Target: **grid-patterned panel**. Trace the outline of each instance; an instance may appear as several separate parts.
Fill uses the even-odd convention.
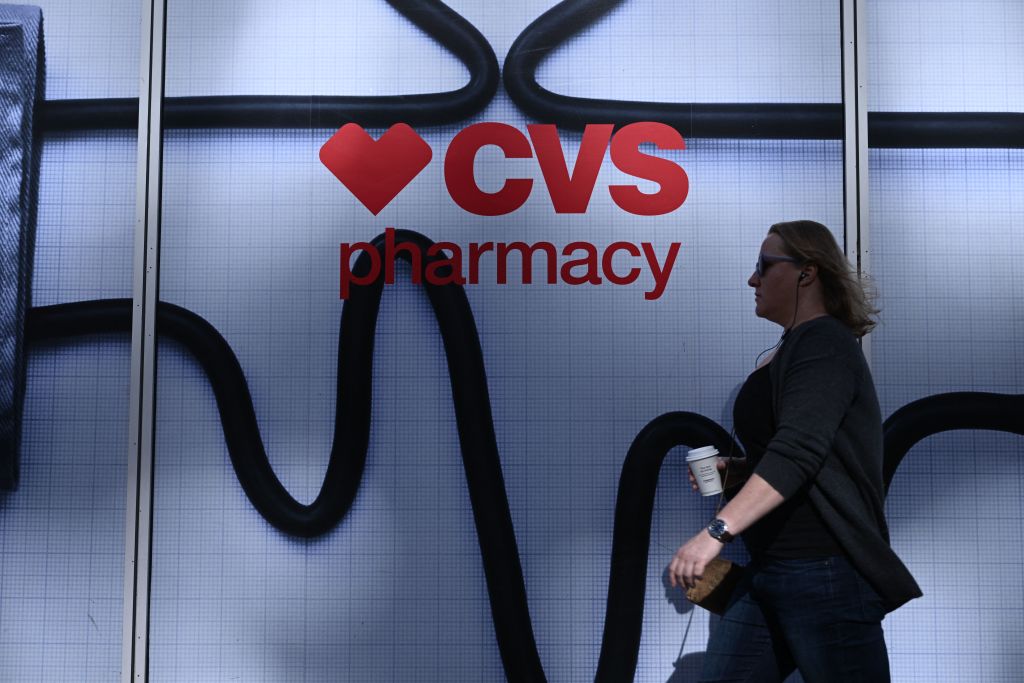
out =
[[[1011,188],[1024,183],[1024,155],[1018,150],[878,150],[871,153],[873,271],[882,293],[883,323],[873,337],[875,375],[885,415],[915,399],[956,390],[1019,394],[1024,386],[1024,357],[1016,340],[1024,333],[1024,291],[1016,264],[1024,255],[1024,203]],[[1024,444],[1018,436],[977,431],[948,433],[925,440],[911,450],[898,473],[887,503],[895,544],[921,583],[926,595],[888,619],[894,669],[902,680],[1016,680],[1022,664],[1017,648],[1005,646],[1024,638],[1018,615],[1022,605],[1020,489]],[[981,531],[984,519],[995,510],[992,537]],[[963,582],[967,564],[974,580]]]
[[[0,497],[0,681],[114,681],[120,668],[124,529],[125,455],[128,397],[128,339],[92,338],[58,346],[36,345],[30,355],[23,433],[21,482],[18,489]]]
[[[866,0],[867,20],[869,109],[875,111],[951,111],[974,112],[1024,111],[1024,5],[1017,0]]]
[[[600,249],[617,240],[651,243],[662,259],[673,241],[683,244],[664,296],[653,302],[642,297],[654,285],[648,267],[634,286],[518,284],[519,267],[509,268],[510,285],[497,285],[494,256],[481,260],[479,285],[466,287],[481,336],[503,469],[540,656],[549,680],[590,680],[596,668],[607,594],[613,508],[622,460],[632,438],[647,421],[668,410],[691,409],[729,424],[729,400],[759,350],[775,341],[773,327],[754,318],[746,280],[768,224],[785,218],[810,217],[842,230],[842,156],[839,142],[688,141],[687,151],[666,153],[690,175],[691,198],[668,217],[638,218],[616,207],[606,187],[635,181],[605,161],[586,215],[555,215],[536,164],[482,150],[475,169],[480,186],[492,192],[508,177],[532,178],[535,189],[522,209],[501,218],[478,218],[458,209],[445,192],[441,160],[453,135],[474,121],[502,121],[523,130],[528,122],[502,92],[475,120],[418,131],[434,150],[434,161],[377,218],[370,215],[316,160],[317,150],[332,132],[173,132],[166,137],[161,297],[201,313],[226,336],[247,374],[269,456],[283,482],[300,501],[313,500],[324,474],[333,428],[338,318],[338,243],[366,240],[394,225],[462,245],[487,241],[590,241]],[[428,304],[414,286],[399,284],[385,289],[375,346],[373,423],[366,471],[354,507],[338,529],[315,541],[292,540],[269,528],[241,493],[227,457],[211,394],[193,362],[173,345],[160,346],[151,670],[154,680],[226,679],[265,680],[500,680],[502,675],[457,439],[442,346]],[[692,667],[707,636],[707,620],[698,615],[684,644],[676,596],[665,596],[660,573],[685,530],[698,529],[707,514],[705,502],[678,491],[678,460],[673,454],[659,489],[638,680],[666,681],[681,650]],[[259,73],[237,55],[217,72],[197,68],[211,49],[172,6],[168,58],[174,94],[229,91],[291,92],[296,80],[319,78],[335,53],[293,66],[309,50],[278,34],[267,45],[278,70]],[[400,79],[388,76],[394,55],[357,54],[339,94],[371,93],[360,80],[371,74],[382,92],[440,90],[462,85],[461,65],[427,42]],[[836,101],[838,90],[838,6],[829,22],[828,50],[800,68],[794,56],[770,68],[790,69],[790,85],[813,74],[799,93],[762,79],[759,99]],[[582,72],[608,97],[638,96],[618,74],[591,74],[592,57],[608,47],[580,39],[552,58],[544,86],[572,95]],[[500,56],[546,4],[467,3],[452,5],[480,28]],[[620,53],[650,18],[675,12],[673,4],[649,2],[611,16],[592,30]],[[388,11],[361,2],[350,9],[366,43],[389,41],[395,30],[415,31]],[[236,44],[249,44],[280,16],[278,9],[248,5]],[[823,24],[821,7],[780,1],[765,12],[805,18],[790,29],[814,34]],[[665,62],[654,74],[674,96],[687,93],[689,78]],[[755,53],[771,42],[762,28],[749,27]],[[579,151],[580,134],[561,134],[568,159]],[[685,49],[714,57],[714,40]],[[308,6],[311,18],[327,6]]]
[[[840,102],[842,89],[839,41],[839,3],[810,0],[769,0],[752,4],[749,0],[720,0],[714,3],[682,2],[670,5],[662,0],[633,0],[616,7],[609,16],[566,43],[539,69],[538,80],[543,85],[572,96],[647,101],[708,103],[713,102]]]
[[[4,4],[28,4],[40,7],[43,13],[46,60],[46,99],[107,98],[138,97],[140,26],[142,4],[135,0],[107,0],[88,2],[77,0],[13,0]]]
[[[0,495],[0,680],[17,682],[112,681],[119,676],[122,638],[123,570],[128,417],[129,347],[127,337],[89,337],[29,346],[19,489]],[[134,220],[135,132],[96,131],[64,134],[48,133],[37,124],[35,134],[42,142],[32,302],[34,306],[131,295],[131,252]],[[46,58],[46,98],[135,97],[138,83],[139,3],[121,0],[101,3],[44,0],[32,3],[43,9]]]

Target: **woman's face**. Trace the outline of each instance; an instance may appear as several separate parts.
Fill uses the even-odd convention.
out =
[[[763,275],[759,275],[756,270],[748,280],[748,285],[755,289],[755,314],[785,327],[791,323],[795,314],[796,298],[798,280],[801,270],[797,263],[790,261],[775,261],[776,258],[791,258],[784,252],[782,239],[773,233],[768,235],[761,245],[760,254],[764,261]]]

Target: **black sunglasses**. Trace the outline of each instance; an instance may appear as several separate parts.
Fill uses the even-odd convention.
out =
[[[767,256],[760,252],[755,267],[755,271],[758,277],[763,277],[767,271],[768,267],[776,263],[785,262],[800,263],[799,259],[786,256]]]

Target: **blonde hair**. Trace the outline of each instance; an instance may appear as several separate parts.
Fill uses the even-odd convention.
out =
[[[776,223],[770,227],[769,234],[777,234],[783,243],[785,253],[804,263],[815,264],[818,269],[818,277],[822,285],[826,312],[843,322],[858,338],[868,334],[876,325],[875,318],[879,311],[873,304],[875,293],[873,285],[866,276],[859,276],[846,258],[829,229],[820,223],[806,220]]]

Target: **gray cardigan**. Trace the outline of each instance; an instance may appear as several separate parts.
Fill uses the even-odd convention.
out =
[[[808,498],[853,565],[885,601],[889,611],[922,594],[919,586],[889,544],[888,530],[884,515],[883,438],[881,414],[871,375],[860,346],[850,330],[836,318],[825,316],[805,322],[790,331],[770,364],[776,431],[755,471],[787,500],[810,479]]]

